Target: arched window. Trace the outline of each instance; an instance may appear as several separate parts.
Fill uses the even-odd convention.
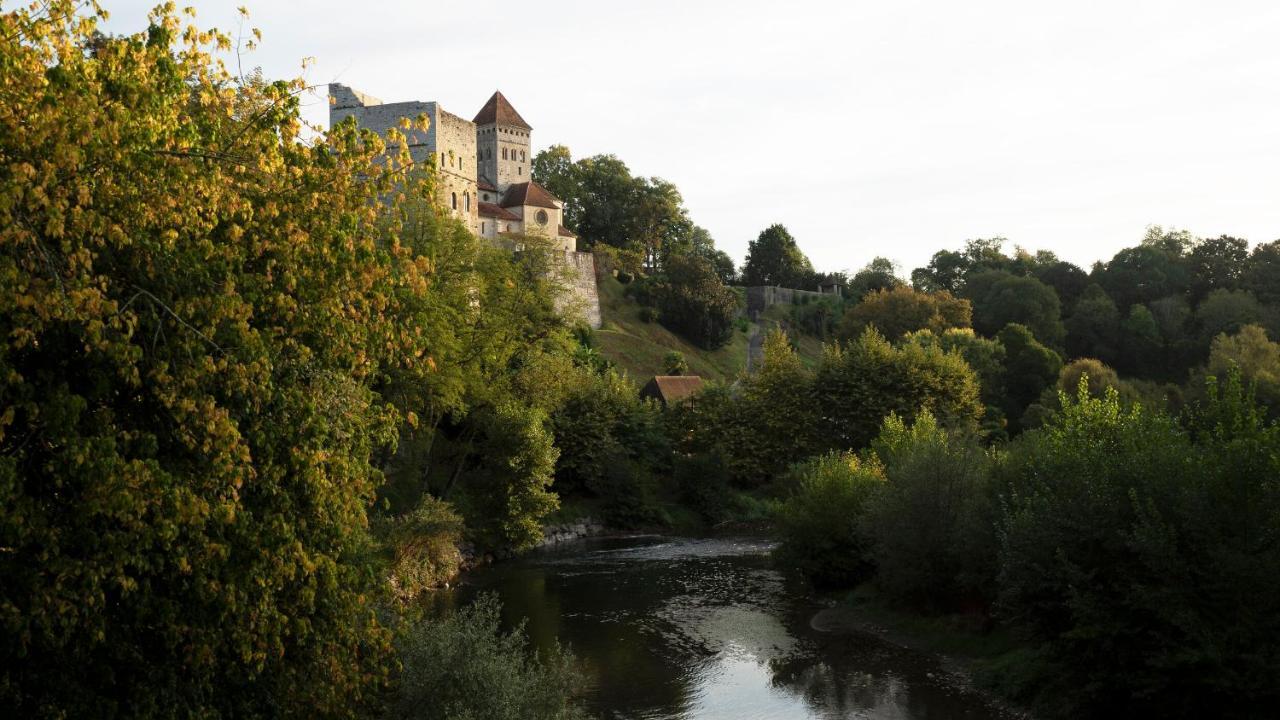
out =
[[[507,149],[503,147],[502,152],[502,159],[505,160],[507,159]]]
[[[458,205],[458,200],[456,192],[452,193],[451,200],[452,209],[457,211]]]
[[[525,161],[526,157],[526,153],[522,150],[520,153],[520,157],[521,161]]]
[[[464,195],[464,207],[465,211],[470,212],[471,208],[471,198],[468,191]]]

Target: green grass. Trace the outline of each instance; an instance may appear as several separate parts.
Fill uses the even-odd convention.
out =
[[[645,322],[640,319],[640,306],[624,295],[625,287],[612,276],[606,275],[598,279],[598,291],[602,317],[602,328],[596,331],[598,348],[602,355],[623,370],[637,383],[645,383],[650,377],[663,373],[663,359],[667,353],[674,350],[683,354],[689,367],[689,374],[700,376],[707,380],[730,382],[745,370],[748,340],[759,326],[749,322],[745,333],[735,327],[730,341],[724,346],[713,351],[707,351],[693,344],[656,322]],[[817,338],[801,335],[795,340],[800,356],[809,365],[814,365],[821,355],[822,343]],[[765,314],[765,326],[775,326],[778,320],[790,317],[790,304],[771,307]]]
[[[627,373],[635,382],[644,383],[652,376],[663,373],[663,359],[667,353],[674,350],[683,354],[689,366],[689,373],[711,380],[730,381],[745,369],[748,338],[754,327],[749,326],[746,333],[735,328],[730,342],[717,350],[708,351],[694,345],[656,322],[646,323],[639,318],[640,306],[624,296],[624,286],[611,276],[606,275],[597,282],[603,325],[595,334],[601,354]]]

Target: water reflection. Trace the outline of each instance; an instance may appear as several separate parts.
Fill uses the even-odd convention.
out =
[[[661,720],[752,720],[804,718],[891,718],[940,720],[1002,717],[975,695],[950,683],[933,661],[866,636],[830,635],[811,630],[809,620],[819,608],[800,583],[775,570],[769,557],[770,542],[753,538],[682,539],[635,537],[595,540],[505,564],[471,575],[450,600],[463,603],[480,591],[496,591],[504,602],[504,618],[511,626],[523,621],[535,646],[546,647],[557,641],[570,645],[593,679],[592,708],[601,718]]]

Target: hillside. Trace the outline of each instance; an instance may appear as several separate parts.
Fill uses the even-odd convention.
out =
[[[749,338],[762,328],[758,324],[749,322],[735,330],[729,343],[713,352],[698,347],[656,322],[646,322],[640,319],[641,306],[624,295],[625,287],[612,275],[604,274],[598,279],[598,292],[603,326],[595,333],[601,354],[626,372],[636,383],[642,383],[654,375],[662,373],[664,355],[673,350],[683,354],[688,364],[690,373],[710,380],[731,381],[745,370]],[[808,363],[815,362],[821,352],[822,343],[814,337],[800,336],[795,341],[801,357]],[[765,326],[772,327],[789,316],[789,306],[781,305],[769,308],[764,321]]]

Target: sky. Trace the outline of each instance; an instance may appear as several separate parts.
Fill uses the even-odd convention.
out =
[[[273,78],[302,76],[312,84],[343,83],[388,102],[431,99],[467,119],[499,88],[531,125],[534,150],[562,143],[577,157],[616,154],[638,175],[662,177],[678,185],[693,220],[710,231],[719,247],[741,262],[749,242],[771,223],[785,224],[819,271],[857,270],[878,255],[895,260],[905,276],[941,249],[959,249],[967,239],[1000,236],[1031,250],[1045,249],[1085,267],[1141,240],[1148,224],[1188,230],[1199,236],[1233,235],[1257,243],[1280,239],[1280,2],[1221,0],[1006,2],[671,0],[625,3],[607,0],[470,1],[194,0],[200,24],[236,32],[242,25],[235,7],[244,3],[263,43],[241,61]],[[153,1],[106,0],[112,33],[140,31]],[[307,119],[327,126],[328,101],[321,94],[306,101]]]

